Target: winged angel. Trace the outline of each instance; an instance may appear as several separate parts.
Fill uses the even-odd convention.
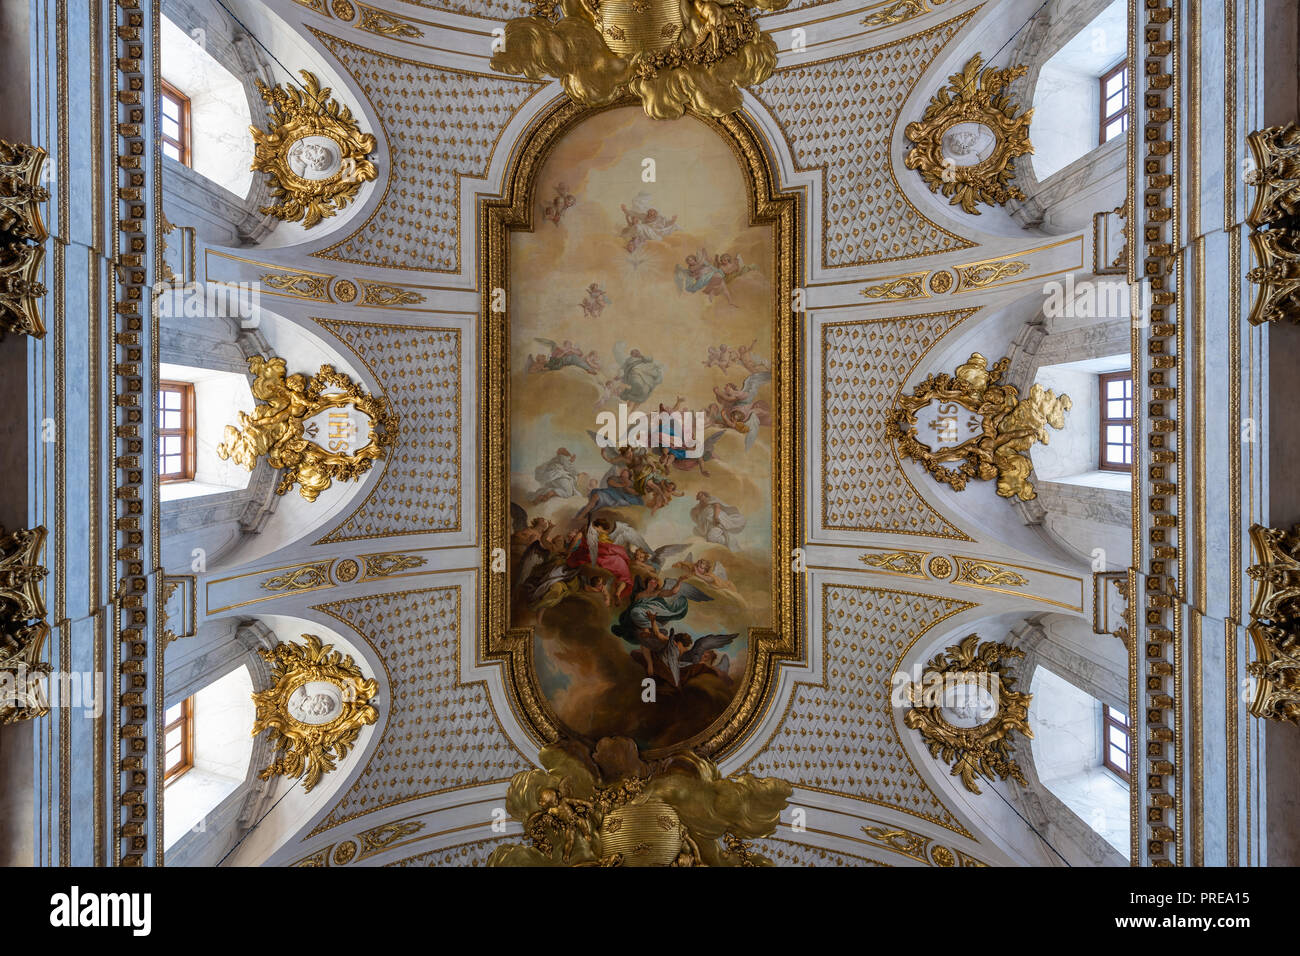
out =
[[[498,72],[523,75],[532,80],[557,77],[571,98],[587,107],[609,104],[627,91],[639,98],[648,117],[673,120],[687,109],[706,115],[721,116],[741,109],[741,88],[767,80],[776,65],[777,49],[774,40],[757,26],[753,10],[773,11],[785,8],[787,0],[535,0],[533,15],[508,21],[503,48],[492,56],[491,67]]]

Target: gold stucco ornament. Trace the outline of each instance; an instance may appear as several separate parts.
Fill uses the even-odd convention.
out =
[[[997,642],[979,643],[978,634],[972,634],[933,658],[926,667],[920,684],[908,684],[908,696],[913,707],[904,714],[904,724],[920,733],[932,756],[951,765],[951,775],[960,777],[966,789],[978,795],[977,777],[1013,779],[1022,784],[1028,783],[1012,754],[1013,732],[1033,737],[1028,721],[1028,708],[1033,696],[1013,690],[1015,679],[1008,673],[1006,659],[1023,657],[1023,651]]]
[[[492,55],[491,67],[498,72],[524,75],[530,79],[559,78],[568,96],[583,106],[603,106],[629,93],[640,100],[647,115],[657,119],[678,118],[686,109],[702,115],[721,116],[738,111],[742,104],[741,90],[769,78],[778,60],[775,40],[757,26],[754,10],[773,11],[786,7],[787,0],[537,0],[532,15],[507,21],[503,48]]]
[[[944,373],[928,376],[910,396],[900,396],[886,423],[886,434],[898,442],[900,453],[922,464],[934,478],[960,492],[970,478],[996,479],[998,496],[1030,501],[1037,495],[1029,478],[1033,465],[1026,453],[1037,442],[1048,443],[1048,426],[1059,430],[1065,426],[1065,412],[1073,406],[1070,398],[1034,383],[1027,398],[1021,399],[1017,387],[1000,383],[1011,361],[1005,357],[989,368],[987,359],[977,351],[951,375]]]
[[[301,222],[307,230],[346,206],[356,197],[363,183],[377,178],[377,169],[369,157],[377,147],[375,136],[362,132],[347,106],[330,97],[331,88],[321,88],[315,75],[302,69],[303,87],[287,84],[270,88],[257,81],[259,92],[270,109],[268,130],[250,127],[256,145],[251,169],[269,174],[271,193],[278,201],[260,211],[287,222]]]
[[[752,850],[747,841],[772,835],[793,790],[787,781],[744,774],[723,778],[714,762],[687,750],[649,764],[641,760],[634,742],[627,738],[602,738],[593,752],[571,740],[545,747],[539,754],[540,768],[515,774],[505,797],[507,813],[522,823],[529,843],[498,846],[488,861],[489,866],[623,866],[633,867],[770,866],[772,861]]]
[[[914,144],[905,157],[905,167],[919,171],[931,192],[939,192],[968,213],[978,215],[977,202],[1000,206],[1012,199],[1025,199],[1023,192],[1012,184],[1015,157],[1034,152],[1028,131],[1033,109],[1021,113],[1005,91],[1008,85],[1026,72],[1025,66],[980,69],[983,59],[976,53],[958,74],[949,76],[949,86],[934,95],[920,120],[907,124],[904,135]]]
[[[278,775],[303,778],[304,791],[311,792],[324,774],[333,770],[354,745],[362,727],[374,723],[378,714],[371,702],[377,691],[376,681],[366,678],[350,656],[341,654],[315,636],[304,634],[306,645],[280,643],[274,649],[259,648],[259,653],[272,667],[272,686],[253,695],[256,712],[252,735],[267,731],[277,746],[273,762],[258,775],[262,780]]]
[[[1248,629],[1256,650],[1256,659],[1247,663],[1247,673],[1253,678],[1254,692],[1249,712],[1257,717],[1300,724],[1300,524],[1288,531],[1255,524],[1249,530],[1255,561],[1247,570],[1254,589]]]
[[[384,398],[367,394],[347,376],[324,364],[313,377],[297,374],[287,376],[284,358],[251,356],[248,365],[255,378],[251,386],[252,395],[261,402],[251,415],[240,411],[238,426],[228,425],[216,452],[222,460],[232,459],[251,472],[259,456],[265,455],[272,467],[285,470],[275,492],[284,495],[296,482],[304,500],[313,501],[336,480],[353,480],[368,472],[373,461],[383,457],[397,437],[397,418]],[[364,444],[359,441],[364,427],[367,438]]]

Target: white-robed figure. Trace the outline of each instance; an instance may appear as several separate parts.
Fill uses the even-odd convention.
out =
[[[544,502],[552,498],[567,498],[579,495],[578,483],[579,473],[576,467],[576,457],[565,448],[557,448],[555,456],[537,467],[533,475],[540,486],[532,496],[533,504]]]
[[[696,533],[710,542],[723,545],[729,550],[734,550],[735,537],[746,527],[746,518],[737,507],[725,504],[715,496],[705,491],[699,491],[696,497],[697,503],[690,513],[695,526]]]

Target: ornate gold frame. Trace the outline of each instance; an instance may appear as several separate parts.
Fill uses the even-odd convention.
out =
[[[239,426],[228,425],[215,452],[223,460],[232,459],[251,472],[259,456],[265,455],[271,467],[284,470],[275,492],[282,496],[297,482],[301,497],[312,503],[336,479],[343,481],[356,479],[368,472],[373,461],[384,457],[387,449],[396,443],[398,420],[385,398],[368,394],[346,375],[325,364],[310,378],[300,374],[285,376],[286,364],[283,358],[254,355],[247,360],[255,379],[251,386],[253,396],[261,400],[251,415],[239,412]],[[323,410],[351,405],[370,419],[368,442],[354,453],[343,453],[323,447],[306,436],[306,421]],[[330,387],[339,388],[341,393],[323,394]]]
[[[1006,94],[1006,86],[1026,72],[1024,65],[1001,69],[990,67],[981,72],[982,56],[975,53],[960,72],[949,77],[949,86],[935,94],[920,119],[906,125],[905,135],[914,145],[905,156],[905,166],[920,172],[931,192],[940,192],[969,214],[978,215],[977,202],[1000,206],[1012,199],[1025,199],[1024,193],[1010,182],[1014,177],[1013,159],[1034,150],[1028,134],[1033,109],[1017,115],[1018,105]],[[987,160],[968,166],[957,166],[943,153],[943,136],[952,126],[965,122],[979,123],[991,131],[997,142]]]
[[[998,642],[979,643],[978,634],[972,634],[934,657],[925,668],[921,687],[910,685],[907,692],[913,705],[904,715],[904,725],[919,732],[933,757],[952,764],[951,776],[960,776],[965,789],[976,794],[980,793],[976,777],[1012,779],[1026,786],[1027,780],[1012,755],[1012,734],[1017,731],[1027,737],[1033,737],[1028,721],[1028,709],[1033,695],[1013,690],[1015,678],[1009,675],[1005,659],[1024,657],[1023,651]],[[996,679],[997,712],[989,721],[974,727],[958,727],[944,718],[941,706],[926,705],[923,699],[925,685],[936,679],[948,687],[951,681],[973,683],[983,675]]]
[[[304,792],[310,792],[324,774],[335,769],[335,761],[345,758],[363,726],[375,723],[377,711],[370,701],[377,692],[377,682],[366,678],[349,655],[342,655],[313,635],[305,634],[306,646],[281,642],[274,649],[260,648],[259,653],[272,667],[272,686],[252,695],[257,710],[252,734],[268,731],[276,746],[275,756],[271,764],[259,773],[261,780],[280,775],[304,778]],[[339,715],[327,723],[315,724],[301,722],[292,716],[288,705],[291,695],[306,682],[328,682],[340,690],[341,705]]]
[[[910,395],[900,396],[886,423],[886,435],[897,441],[901,454],[922,464],[933,478],[961,492],[970,478],[997,479],[997,495],[1031,501],[1037,494],[1029,480],[1033,465],[1026,453],[1035,442],[1047,443],[1047,427],[1063,428],[1063,414],[1073,406],[1070,398],[1034,383],[1027,399],[1021,401],[1017,387],[1000,383],[1011,361],[1006,357],[989,366],[985,357],[977,351],[951,375],[939,372],[924,379]],[[917,438],[917,412],[935,400],[957,403],[982,419],[982,433],[950,448],[935,451]],[[960,462],[957,468],[946,467],[945,462]]]
[[[259,210],[287,222],[302,222],[304,229],[309,229],[346,206],[355,198],[363,182],[377,179],[377,169],[369,157],[378,143],[372,133],[363,133],[347,106],[330,97],[331,88],[321,88],[315,75],[306,70],[300,70],[304,83],[302,90],[290,85],[268,87],[257,80],[258,91],[269,108],[267,131],[250,126],[256,147],[251,169],[269,174],[275,203]],[[294,144],[308,136],[321,136],[332,140],[340,149],[340,167],[333,176],[317,180],[300,177],[291,168],[288,155]]]
[[[740,113],[719,117],[696,116],[729,143],[749,184],[750,224],[771,224],[776,232],[772,268],[776,317],[772,347],[774,396],[778,411],[774,432],[773,523],[773,562],[774,628],[750,630],[751,657],[744,685],[725,712],[709,728],[674,749],[690,749],[715,759],[739,742],[772,699],[778,662],[799,659],[807,652],[802,632],[802,591],[790,559],[800,545],[803,493],[798,470],[801,420],[798,401],[801,369],[799,317],[788,308],[803,274],[801,193],[780,190],[776,167],[759,132]],[[493,573],[493,550],[509,548],[509,313],[492,311],[493,289],[508,289],[510,232],[533,230],[536,177],[557,142],[579,123],[607,109],[640,105],[630,96],[606,106],[588,108],[563,98],[546,109],[523,137],[503,187],[502,198],[480,198],[478,209],[478,243],[481,307],[486,338],[480,382],[485,434],[485,461],[483,566],[486,570],[480,604],[480,660],[503,663],[511,706],[538,743],[549,744],[565,737],[596,744],[564,727],[550,710],[533,673],[531,628],[508,628],[509,572]],[[665,756],[668,751],[650,751],[646,758]]]

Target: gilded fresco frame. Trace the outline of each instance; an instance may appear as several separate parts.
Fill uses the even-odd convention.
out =
[[[717,760],[739,744],[773,700],[779,663],[806,657],[802,586],[792,560],[802,541],[803,487],[800,472],[802,409],[801,315],[790,308],[803,277],[803,190],[782,190],[768,144],[756,126],[739,113],[717,118],[693,116],[723,138],[735,155],[746,183],[750,224],[773,227],[774,334],[772,344],[773,400],[779,411],[773,433],[773,628],[750,628],[750,659],[742,686],[721,716],[699,734],[671,748],[643,753],[650,760],[687,748]],[[509,290],[510,233],[533,230],[537,177],[555,146],[577,125],[605,110],[639,105],[633,97],[626,97],[602,107],[586,107],[564,98],[544,108],[514,149],[499,197],[480,197],[477,209],[477,247],[483,339],[480,372],[484,473],[481,497],[484,532],[478,658],[483,663],[501,663],[511,707],[539,746],[566,738],[586,740],[563,726],[546,703],[533,666],[532,628],[509,628],[509,571],[493,572],[494,559],[509,553],[510,311],[493,312],[493,290]]]

